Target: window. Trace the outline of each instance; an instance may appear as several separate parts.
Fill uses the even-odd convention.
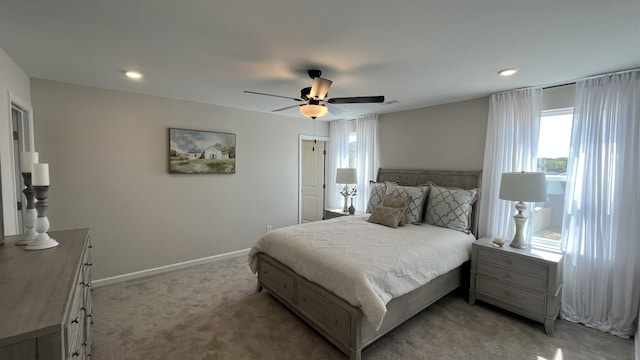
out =
[[[533,236],[532,247],[559,248],[562,231],[564,208],[564,198],[567,176],[567,165],[570,147],[572,125],[573,119],[573,108],[560,109],[543,111],[541,116],[538,149],[538,171],[546,173],[548,198],[547,202],[536,203],[532,215]]]
[[[351,132],[349,135],[349,168],[356,168],[357,150],[357,136],[356,132]]]

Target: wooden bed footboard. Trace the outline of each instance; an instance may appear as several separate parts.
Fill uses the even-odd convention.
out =
[[[360,310],[324,288],[302,277],[286,266],[261,252],[258,256],[258,290],[265,289],[342,351],[348,355],[350,360],[360,360],[362,349],[374,341],[456,288],[460,285],[463,272],[459,267],[433,280],[429,283],[401,297],[392,300],[387,306],[387,313],[379,330],[369,323]]]

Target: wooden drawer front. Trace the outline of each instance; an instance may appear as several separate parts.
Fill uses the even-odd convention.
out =
[[[282,271],[265,261],[261,261],[259,271],[260,281],[279,295],[290,301],[293,301],[294,291],[293,279]]]
[[[497,265],[517,270],[544,277],[548,277],[548,264],[536,262],[513,256],[505,256],[494,251],[481,248],[478,251],[478,257],[479,261],[489,262]]]
[[[331,336],[332,336],[342,343],[350,345],[350,314],[327,300],[316,292],[298,283],[297,286],[297,301],[299,309],[307,316],[316,323]]]
[[[493,263],[484,262],[479,260],[477,268],[478,273],[502,280],[511,282],[540,291],[546,291],[547,287],[547,277],[538,276],[497,266]]]
[[[545,295],[543,294],[514,287],[504,283],[481,276],[477,276],[477,292],[481,293],[528,310],[536,313],[543,314],[545,309]]]
[[[90,296],[85,303],[86,313],[84,327],[84,339],[83,343],[85,352],[87,355],[91,354],[92,340],[92,327],[93,323],[92,306],[92,299]]]
[[[66,353],[68,359],[79,359],[78,355],[82,346],[83,341],[84,325],[86,310],[84,306],[83,291],[82,285],[78,285],[73,295],[73,300],[71,310],[68,317],[66,327]]]

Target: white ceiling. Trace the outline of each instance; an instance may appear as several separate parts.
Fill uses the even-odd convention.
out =
[[[325,0],[321,1],[253,0],[0,0],[0,46],[31,77],[187,100],[263,112],[295,104],[292,100],[242,93],[247,90],[297,97],[303,87],[312,86],[305,70],[316,67],[333,82],[328,97],[385,95],[387,100],[398,100],[393,104],[340,105],[348,118],[369,113],[387,113],[474,98],[505,90],[528,86],[557,84],[597,74],[640,67],[640,0]],[[121,74],[126,69],[137,69],[145,75],[142,81],[132,82]],[[495,72],[504,67],[519,67],[521,72],[510,78],[500,78]],[[295,108],[279,113],[301,117]],[[330,115],[323,120],[336,119]]]

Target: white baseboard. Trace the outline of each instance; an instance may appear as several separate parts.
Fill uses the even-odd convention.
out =
[[[236,257],[249,255],[250,248],[203,258],[191,260],[174,264],[153,268],[135,272],[92,281],[93,288],[98,287],[145,277],[152,275],[158,274],[190,267]]]

